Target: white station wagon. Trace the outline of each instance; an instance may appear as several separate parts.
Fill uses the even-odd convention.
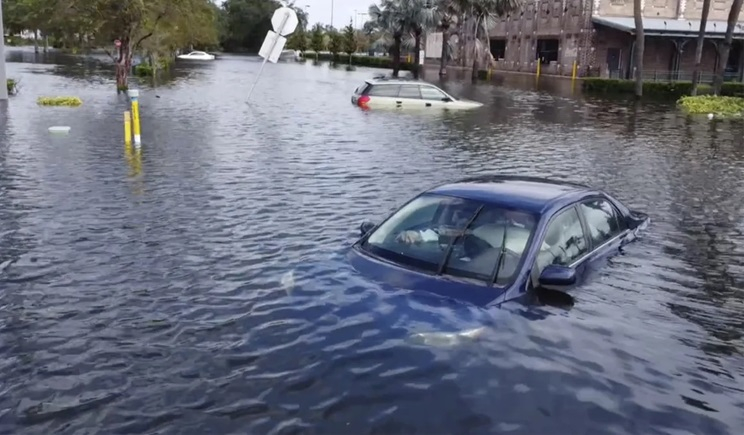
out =
[[[483,103],[462,99],[457,99],[432,84],[419,80],[398,78],[377,77],[366,81],[355,90],[351,99],[352,103],[363,108],[369,108],[436,109],[471,109],[481,107]]]

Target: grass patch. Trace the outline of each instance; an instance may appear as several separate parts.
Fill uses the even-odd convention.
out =
[[[694,114],[712,114],[720,116],[736,116],[744,113],[744,98],[740,97],[726,96],[701,95],[699,96],[683,96],[678,101],[678,105],[684,109],[687,113]]]
[[[37,104],[43,106],[61,106],[76,107],[82,105],[82,101],[79,97],[63,96],[58,97],[39,97],[37,100]]]
[[[14,95],[18,92],[19,86],[18,88],[18,83],[16,80],[12,79],[7,79],[6,83],[7,87],[7,91],[9,95]]]

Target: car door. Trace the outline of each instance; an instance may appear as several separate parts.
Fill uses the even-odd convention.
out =
[[[581,201],[578,205],[592,248],[588,261],[593,269],[599,269],[606,259],[618,253],[625,240],[628,230],[626,223],[621,217],[620,213],[610,200],[603,197],[594,197]]]
[[[419,108],[424,107],[424,105],[419,87],[417,84],[402,84],[400,88],[396,104],[398,107],[409,108]]]
[[[537,286],[538,279],[544,268],[551,264],[570,267],[575,269],[577,278],[575,284],[568,286],[552,286],[547,289],[551,290],[568,291],[582,283],[587,269],[585,260],[591,252],[591,246],[588,239],[581,216],[574,203],[555,214],[547,224],[542,240],[538,241],[540,247],[533,264],[531,276],[531,284],[533,288]]]
[[[400,89],[400,84],[375,83],[362,94],[369,96],[370,100],[366,104],[369,108],[381,107],[379,108],[388,107],[386,108],[398,106],[397,102]]]
[[[445,93],[433,86],[429,85],[420,85],[420,92],[424,107],[439,108],[445,107],[449,104],[451,99]]]

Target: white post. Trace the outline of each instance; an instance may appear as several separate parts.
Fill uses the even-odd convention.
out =
[[[6,74],[4,37],[4,31],[2,11],[2,0],[0,0],[0,101],[8,100],[7,78]]]

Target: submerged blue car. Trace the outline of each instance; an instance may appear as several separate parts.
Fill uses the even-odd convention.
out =
[[[535,290],[544,289],[568,292],[584,282],[588,271],[600,261],[618,253],[624,245],[636,239],[638,232],[648,225],[648,214],[631,210],[607,193],[578,184],[532,177],[510,176],[483,176],[441,185],[420,194],[401,207],[378,225],[365,220],[360,227],[361,237],[348,253],[351,265],[363,275],[376,281],[404,289],[428,292],[482,306],[493,306],[516,300],[527,302]]]

